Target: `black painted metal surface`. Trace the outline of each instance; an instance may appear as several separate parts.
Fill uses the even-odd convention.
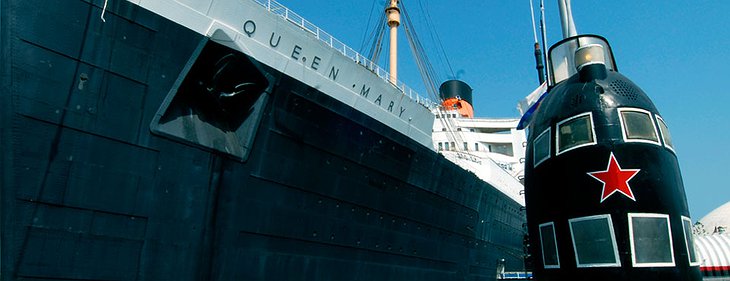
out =
[[[551,88],[535,113],[528,137],[526,164],[526,199],[530,242],[536,279],[543,281],[550,280],[701,280],[698,265],[690,265],[687,246],[682,227],[682,217],[690,217],[676,153],[658,139],[655,143],[629,142],[623,137],[619,109],[636,109],[648,112],[657,128],[659,112],[647,95],[636,85],[618,72],[605,70],[605,65],[591,65],[604,68],[600,71],[576,74]],[[634,265],[629,226],[629,214],[651,214],[668,215],[671,228],[672,253],[674,257],[674,265]],[[619,261],[618,265],[597,265],[579,266],[569,220],[603,215],[610,216],[615,237]],[[597,143],[556,154],[556,138],[559,123],[582,113],[591,113]],[[620,179],[630,184],[631,196],[617,193],[608,196],[602,193],[602,182],[589,174],[608,170],[607,164],[614,155],[624,172],[638,171],[633,177]],[[539,225],[553,222],[560,265],[551,267],[544,262]],[[549,158],[541,162],[533,155],[536,138],[547,129],[551,129]],[[584,71],[596,71],[587,67]],[[556,63],[563,58],[555,58]]]
[[[494,280],[497,260],[506,258],[508,271],[522,270],[522,240],[524,216],[518,204],[474,176],[430,150],[365,115],[252,59],[216,45],[207,39],[125,1],[109,1],[105,23],[100,20],[102,0],[4,0],[0,2],[3,57],[0,130],[2,228],[0,278],[10,280]],[[241,90],[227,77],[206,76],[205,68],[246,70],[256,86]],[[182,82],[195,78],[212,86],[210,92]],[[245,109],[246,115],[230,115],[231,110]],[[240,143],[242,151],[225,152]],[[217,63],[231,53],[237,58]]]
[[[472,90],[470,86],[464,82],[459,80],[448,80],[440,85],[439,90],[439,96],[442,100],[446,100],[452,98],[459,98],[467,101],[470,105],[473,104],[473,99]]]

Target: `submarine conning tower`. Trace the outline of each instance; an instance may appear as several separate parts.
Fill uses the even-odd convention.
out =
[[[690,216],[676,152],[667,124],[645,92],[618,71],[609,45],[605,38],[594,35],[580,35],[567,38],[555,44],[548,52],[548,91],[534,112],[527,140],[525,168],[525,189],[530,253],[533,259],[535,280],[627,280],[700,281],[699,258],[695,251]]]
[[[442,106],[447,110],[457,110],[462,117],[474,118],[474,110],[472,104],[472,88],[465,82],[458,80],[448,80],[439,86],[439,96],[442,101]]]

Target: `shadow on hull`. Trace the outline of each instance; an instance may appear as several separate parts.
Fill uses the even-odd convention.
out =
[[[497,261],[505,258],[508,271],[522,271],[522,245],[524,214],[517,203],[484,182],[411,139],[319,91],[258,63],[255,59],[233,51],[125,1],[110,1],[103,23],[100,19],[102,1],[60,0],[2,0],[0,7],[3,65],[0,121],[2,241],[2,280],[460,280],[495,280]]]

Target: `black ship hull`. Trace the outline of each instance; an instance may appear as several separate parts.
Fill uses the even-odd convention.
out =
[[[507,271],[523,270],[523,213],[516,202],[423,145],[360,112],[249,57],[213,43],[201,35],[125,1],[111,1],[101,21],[103,0],[4,0],[0,1],[3,63],[0,102],[0,170],[2,226],[0,277],[6,280],[494,280],[498,261],[505,258]],[[243,98],[221,95],[232,82],[209,72],[246,70],[252,86]],[[227,54],[235,56],[226,67],[219,64]]]

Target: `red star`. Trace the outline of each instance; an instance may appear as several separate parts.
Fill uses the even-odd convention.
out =
[[[602,192],[601,203],[610,196],[615,193],[618,192],[635,201],[636,201],[628,183],[641,169],[621,169],[612,151],[611,152],[607,169],[603,171],[589,172],[587,174],[603,183],[603,188]]]

